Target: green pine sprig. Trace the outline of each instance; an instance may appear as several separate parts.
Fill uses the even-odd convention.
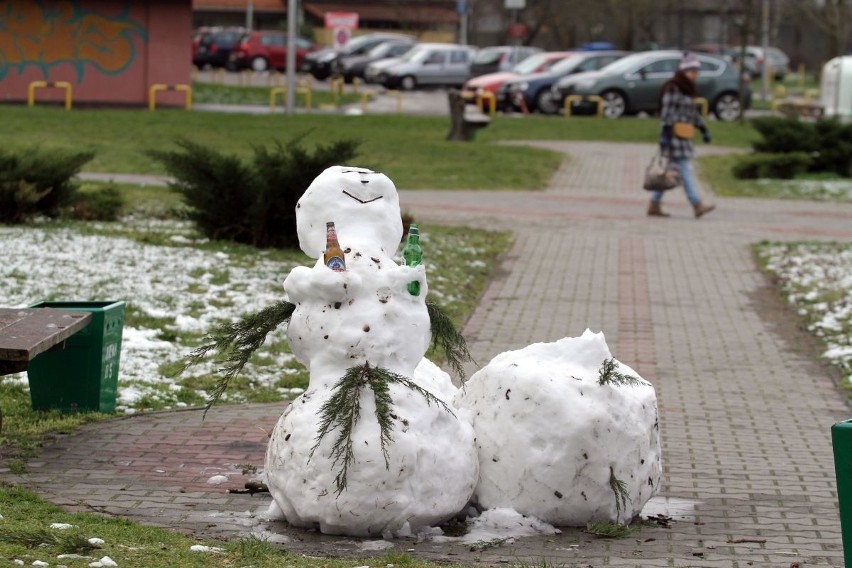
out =
[[[426,305],[429,316],[432,336],[432,346],[443,349],[448,364],[454,372],[463,382],[465,378],[463,364],[468,361],[473,361],[465,340],[461,333],[457,330],[452,321],[442,308],[433,302],[427,301]]]
[[[284,323],[288,323],[295,309],[295,305],[285,301],[281,301],[258,312],[246,316],[236,322],[219,325],[206,335],[204,344],[192,351],[176,374],[180,374],[190,367],[201,363],[211,352],[215,351],[223,365],[219,370],[221,374],[205,406],[204,417],[209,409],[220,399],[232,379],[241,372],[251,356],[264,342],[268,334]]]
[[[616,386],[645,386],[649,384],[645,381],[637,377],[621,373],[617,371],[619,364],[614,358],[610,358],[603,361],[602,367],[599,371],[599,375],[598,384],[602,386],[608,384],[612,384]]]
[[[615,476],[614,469],[610,466],[610,473],[611,473],[609,481],[610,486],[615,496],[617,513],[617,520],[621,516],[622,509],[626,509],[628,499],[630,498],[626,483]]]
[[[388,446],[392,442],[393,418],[393,401],[390,395],[389,387],[391,383],[399,384],[420,393],[430,405],[434,403],[455,417],[451,409],[442,401],[409,379],[386,369],[370,366],[368,362],[363,365],[349,368],[341,379],[332,387],[335,392],[320,408],[320,426],[309,456],[312,457],[326,434],[337,428],[338,433],[329,456],[332,460],[332,468],[339,468],[335,478],[335,483],[338,497],[346,488],[348,471],[354,460],[354,447],[352,437],[356,425],[360,417],[360,398],[362,389],[367,386],[373,391],[376,418],[380,428],[380,444],[387,470],[389,466]]]

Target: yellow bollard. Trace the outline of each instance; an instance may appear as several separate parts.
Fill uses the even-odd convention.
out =
[[[395,96],[397,102],[396,106],[396,110],[397,114],[401,114],[402,110],[402,95],[401,91],[397,90],[389,90],[385,93],[390,96]]]
[[[357,95],[359,92],[360,85],[361,83],[361,79],[357,77],[354,77],[352,81],[352,92]]]
[[[707,99],[700,97],[696,97],[694,100],[694,104],[700,107],[700,110],[702,117],[707,118],[709,110],[709,103]]]
[[[496,95],[489,91],[484,91],[476,95],[476,103],[479,108],[480,112],[484,112],[484,101],[487,100],[489,101],[489,113],[493,118],[496,114]]]
[[[572,104],[575,102],[582,102],[583,97],[579,95],[570,95],[565,98],[564,103],[564,116],[569,117],[572,115]]]
[[[59,88],[65,90],[65,102],[64,106],[65,110],[70,110],[72,105],[72,88],[69,82],[63,81],[52,82],[40,81],[34,81],[29,84],[28,89],[28,106],[30,107],[34,106],[35,100],[35,90],[38,88]]]
[[[588,100],[596,103],[596,117],[601,119],[604,115],[604,103],[603,98],[597,95],[590,95],[585,98]]]
[[[361,107],[362,113],[366,113],[369,100],[377,94],[375,90],[365,90],[361,92]]]
[[[225,69],[223,68],[219,68],[213,73],[214,83],[217,82],[221,84],[224,84],[225,80]]]
[[[297,95],[301,94],[304,98],[305,108],[308,113],[312,110],[312,93],[311,89],[300,87],[296,87],[296,93]],[[274,112],[276,100],[276,95],[279,94],[285,95],[287,91],[287,86],[279,86],[271,89],[269,99],[270,113]]]
[[[344,94],[344,90],[345,82],[341,76],[333,76],[329,81],[330,91],[332,95],[333,99],[336,104],[338,103],[338,99]]]
[[[185,93],[185,110],[190,110],[192,103],[192,89],[189,85],[183,84],[168,85],[166,84],[153,84],[149,89],[149,110],[153,111],[156,107],[156,93],[162,91],[181,91]]]

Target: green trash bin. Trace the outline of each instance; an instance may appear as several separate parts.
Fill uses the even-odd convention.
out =
[[[33,410],[59,409],[65,411],[89,411],[110,412],[115,409],[125,306],[124,301],[47,301],[36,304],[30,308],[52,308],[91,312],[92,320],[88,325],[67,339],[64,349],[39,354],[31,362],[27,370]]]
[[[835,464],[837,486],[845,564],[848,568],[852,568],[852,419],[833,425],[831,429]]]

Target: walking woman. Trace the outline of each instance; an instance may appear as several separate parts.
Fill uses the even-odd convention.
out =
[[[662,155],[667,156],[678,166],[683,180],[683,185],[688,199],[693,206],[695,217],[698,218],[714,209],[714,205],[703,205],[696,191],[691,162],[694,157],[692,138],[695,128],[700,130],[704,143],[710,143],[711,136],[699,112],[695,110],[696,82],[700,67],[700,61],[693,55],[686,52],[674,76],[662,86],[660,97],[661,134],[659,143]],[[662,210],[661,203],[664,191],[655,191],[652,196],[648,211],[649,216],[668,217]]]

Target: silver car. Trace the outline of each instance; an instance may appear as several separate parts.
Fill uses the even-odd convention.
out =
[[[468,45],[441,43],[422,43],[417,45],[401,57],[399,61],[383,69],[383,84],[389,88],[400,88],[404,90],[412,90],[419,86],[461,86],[470,76],[470,66],[477,49]]]

